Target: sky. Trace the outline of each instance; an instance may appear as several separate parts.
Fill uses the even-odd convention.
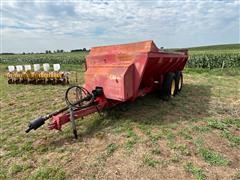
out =
[[[103,45],[117,44],[149,40],[154,40],[158,47],[173,48],[187,47],[218,44],[240,43],[240,0],[146,0],[85,0],[59,1],[33,0],[24,1],[0,0],[1,18],[1,52],[12,52],[16,53],[27,52],[45,52],[45,50],[52,50],[61,49],[68,51],[72,49],[87,48]]]

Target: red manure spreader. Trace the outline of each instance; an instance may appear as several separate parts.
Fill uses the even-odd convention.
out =
[[[84,76],[85,83],[83,87],[77,86],[73,86],[68,88],[65,95],[67,106],[57,111],[44,116],[42,116],[30,122],[27,130],[26,131],[27,133],[33,129],[36,130],[45,123],[45,121],[51,118],[50,122],[48,126],[50,130],[54,129],[61,130],[62,125],[71,122],[75,138],[77,138],[77,132],[75,122],[76,119],[86,116],[92,113],[99,112],[127,101],[134,101],[137,97],[145,95],[154,91],[158,91],[167,100],[180,92],[183,84],[183,76],[182,71],[188,59],[188,49],[183,49],[173,52],[167,51],[157,48],[153,41],[144,41],[135,43],[116,45],[96,47],[91,48],[90,54],[87,56],[85,65],[86,69]]]

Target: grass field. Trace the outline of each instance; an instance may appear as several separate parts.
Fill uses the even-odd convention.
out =
[[[180,95],[167,102],[160,100],[155,93],[138,99],[134,103],[125,105],[104,113],[102,118],[97,113],[78,121],[78,130],[81,136],[78,140],[73,139],[71,131],[70,124],[65,125],[62,132],[48,131],[46,125],[39,129],[28,134],[24,132],[30,120],[64,106],[64,93],[67,88],[66,86],[29,85],[8,85],[6,79],[2,76],[6,66],[2,64],[0,68],[1,72],[0,81],[1,139],[0,156],[1,160],[0,179],[126,179],[240,179],[240,82],[240,69],[223,69],[208,70],[187,68],[184,73],[184,86]],[[82,77],[83,71],[81,67],[76,65],[65,65],[63,69],[79,71],[79,84],[83,83]]]

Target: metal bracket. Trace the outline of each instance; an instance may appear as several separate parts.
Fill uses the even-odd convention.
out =
[[[74,115],[74,111],[72,106],[71,105],[69,109],[70,115],[70,120],[72,124],[72,129],[75,139],[77,139],[78,138],[76,126]]]

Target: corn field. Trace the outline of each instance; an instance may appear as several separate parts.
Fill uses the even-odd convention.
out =
[[[47,54],[36,54],[14,55],[0,55],[0,63],[9,64],[29,64],[44,63],[48,63],[55,64],[53,63],[68,64],[83,64],[85,60],[85,58],[88,53],[89,52],[76,52],[74,53],[65,53]]]
[[[210,69],[217,68],[229,68],[240,67],[240,46],[233,49],[229,49],[222,47],[222,50],[218,49],[208,49],[204,50],[200,49],[201,50],[191,49],[189,51],[189,59],[186,67],[195,68],[206,68]],[[19,54],[13,55],[0,55],[0,63],[5,64],[13,64],[11,65],[20,64],[24,64],[45,63],[49,63],[54,64],[52,63],[69,64],[76,64],[80,65],[84,63],[86,55],[89,53],[87,52],[76,52],[74,53],[67,53],[45,54],[27,54],[23,55]]]
[[[188,62],[187,67],[196,68],[206,68],[210,69],[217,68],[227,68],[240,67],[240,48],[239,51],[220,52],[218,51],[204,51],[206,52],[200,51],[190,51],[190,54]]]

